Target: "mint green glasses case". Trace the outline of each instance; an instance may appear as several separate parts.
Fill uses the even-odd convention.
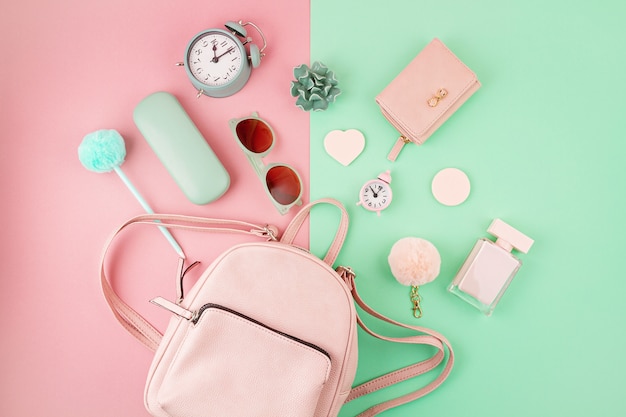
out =
[[[172,94],[165,92],[158,92],[150,95],[142,100],[136,107],[133,115],[135,123],[140,131],[178,186],[192,203],[203,205],[211,202],[222,196],[227,190],[230,184],[230,178],[228,173],[213,151],[179,102]]]

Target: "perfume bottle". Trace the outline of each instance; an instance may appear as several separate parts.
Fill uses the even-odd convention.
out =
[[[448,288],[449,291],[480,310],[487,316],[491,315],[498,302],[523,263],[510,252],[514,249],[523,253],[527,253],[535,241],[499,219],[494,219],[487,231],[496,238],[495,242],[486,238],[480,238]]]

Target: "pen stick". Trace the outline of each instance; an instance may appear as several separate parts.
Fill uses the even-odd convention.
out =
[[[145,211],[149,214],[154,214],[154,211],[152,209],[141,195],[134,185],[133,185],[119,166],[115,166],[113,169],[131,192],[139,202]],[[182,249],[166,227],[162,226],[158,227],[165,237],[181,258],[185,259],[185,255],[182,250]]]
[[[139,192],[123,172],[120,166],[124,161],[126,154],[125,144],[123,139],[117,131],[113,130],[100,130],[86,135],[78,148],[78,153],[79,159],[85,168],[91,171],[101,173],[106,172],[115,171],[123,182],[139,202],[145,211],[149,214],[154,214],[154,212]],[[182,259],[186,258],[182,249],[165,226],[159,226],[159,228],[170,244]]]

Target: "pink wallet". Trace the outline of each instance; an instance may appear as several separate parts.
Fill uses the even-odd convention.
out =
[[[405,144],[412,142],[419,145],[423,144],[437,128],[443,124],[481,85],[474,73],[439,40],[435,38],[392,80],[375,99],[384,116],[398,131],[400,135],[388,156],[389,160],[394,161]]]

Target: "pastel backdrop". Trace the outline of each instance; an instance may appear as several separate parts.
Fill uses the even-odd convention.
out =
[[[328,0],[255,2],[113,2],[64,0],[55,4],[29,0],[4,4],[1,15],[0,123],[5,137],[0,142],[1,189],[6,196],[0,212],[4,221],[0,278],[0,328],[5,333],[0,344],[1,415],[12,416],[146,416],[141,397],[151,353],[124,332],[107,309],[98,286],[98,265],[102,245],[114,227],[143,210],[116,175],[87,172],[79,163],[75,150],[85,134],[100,128],[115,128],[124,136],[128,153],[123,169],[155,211],[242,219],[286,225],[293,213],[281,217],[267,199],[260,184],[230,134],[227,120],[256,111],[271,123],[277,134],[277,145],[265,162],[285,161],[299,170],[305,179],[306,200],[330,196],[343,201],[351,216],[351,231],[339,261],[355,268],[360,293],[372,307],[398,320],[429,326],[445,334],[454,345],[457,361],[451,377],[440,389],[415,403],[385,413],[391,417],[417,413],[462,416],[625,415],[626,361],[620,351],[626,341],[622,298],[626,285],[620,274],[621,237],[625,232],[623,109],[625,57],[624,7],[616,2],[458,1],[429,2],[392,0],[384,3]],[[407,146],[394,164],[384,158],[397,135],[375,106],[374,97],[433,37],[440,37],[478,76],[484,86],[423,147]],[[161,89],[177,96],[231,175],[232,186],[224,197],[208,206],[196,206],[186,200],[146,144],[132,121],[132,109],[144,96]],[[268,37],[268,54],[242,91],[229,99],[197,99],[181,68],[175,67],[189,39],[198,31],[238,19],[255,21]],[[491,318],[487,318],[450,294],[445,289],[477,238],[483,237],[492,218],[501,217],[536,240],[520,272]],[[154,295],[172,296],[176,255],[158,230],[138,228],[122,238],[112,270],[115,285],[126,300],[163,328],[168,316],[146,303]],[[405,236],[425,237],[438,247],[443,261],[439,278],[422,288],[424,317],[418,321],[411,316],[409,289],[393,280],[385,259],[394,242]],[[342,93],[328,111],[308,114],[296,108],[288,92],[294,65],[320,60],[336,72]],[[361,333],[358,382],[424,357],[429,350],[387,345]],[[458,207],[443,207],[429,194],[432,177],[445,166],[465,170],[473,186],[468,200]],[[393,204],[379,217],[356,206],[358,186],[388,168],[393,172]],[[331,129],[360,129],[366,137],[365,151],[347,168],[333,160],[324,151],[323,138]],[[189,256],[205,263],[237,238],[174,233]],[[318,209],[311,218],[310,246],[315,253],[324,250],[337,220],[333,210]],[[374,403],[416,387],[422,380],[391,388],[346,406],[340,415],[351,416]],[[307,245],[307,231],[298,240]],[[380,333],[388,329],[371,323]]]
[[[0,345],[0,416],[147,416],[143,403],[143,389],[152,354],[124,331],[110,313],[99,288],[99,263],[102,247],[114,228],[144,210],[115,173],[94,173],[86,170],[78,160],[77,149],[85,135],[99,129],[117,129],[125,139],[127,154],[122,169],[155,212],[241,219],[285,227],[294,212],[282,217],[267,198],[259,180],[231,134],[228,121],[257,112],[273,126],[277,143],[265,162],[287,162],[305,177],[305,198],[308,202],[308,155],[309,115],[296,108],[289,91],[293,67],[309,60],[309,2],[274,1],[270,4],[256,1],[227,2],[199,1],[44,1],[4,2],[0,14],[2,65],[0,69],[0,124],[4,132],[0,146],[3,234],[0,245],[0,327],[4,333]],[[157,91],[167,91],[177,97],[231,176],[230,188],[222,198],[206,206],[194,205],[182,194],[133,123],[133,109],[146,96]],[[226,21],[240,19],[256,23],[268,38],[267,54],[242,91],[230,98],[195,98],[196,93],[182,68],[174,65],[184,59],[185,46],[196,33],[211,27],[221,28]],[[157,294],[170,299],[175,296],[174,279],[178,256],[159,231],[139,227],[122,237],[109,271],[114,284],[124,299],[164,330],[169,315],[147,302]],[[173,233],[190,260],[200,260],[205,266],[223,249],[243,240],[239,236]],[[302,246],[308,243],[307,229],[297,238]],[[189,276],[189,284],[196,278],[198,270]]]
[[[620,353],[626,344],[623,296],[626,286],[622,271],[626,170],[623,158],[626,154],[624,105],[626,61],[625,7],[618,2],[458,1],[402,1],[374,2],[315,0],[311,2],[311,59],[322,61],[336,72],[343,93],[329,112],[311,114],[311,199],[330,195],[343,201],[351,215],[351,231],[338,263],[349,264],[356,270],[358,290],[372,307],[398,320],[429,326],[447,335],[454,347],[457,361],[451,376],[440,389],[415,403],[389,411],[388,416],[429,415],[488,417],[626,415],[626,357]],[[398,134],[381,115],[374,98],[433,37],[438,37],[477,74],[483,86],[422,146],[407,145],[395,163],[385,159]],[[497,216],[536,240],[528,255],[519,255],[524,264],[491,317],[487,317],[445,290],[478,238],[485,237],[488,225]],[[438,279],[420,288],[424,318],[413,319],[408,289],[395,281],[386,260],[393,243],[406,235],[428,239],[441,251],[442,267]],[[390,346],[361,333],[358,381],[364,381],[394,366],[399,367],[424,356],[427,350]],[[347,168],[328,158],[321,143],[328,130],[359,128],[367,139],[364,152]],[[468,200],[456,207],[443,206],[434,199],[430,189],[434,174],[446,167],[457,167],[467,174],[472,186]],[[390,168],[394,200],[379,217],[356,206],[360,184]],[[425,381],[413,381],[345,406],[340,416],[350,416],[389,396],[404,394]],[[322,226],[333,214],[319,213],[313,215],[311,236],[313,247],[326,240],[329,230]]]

